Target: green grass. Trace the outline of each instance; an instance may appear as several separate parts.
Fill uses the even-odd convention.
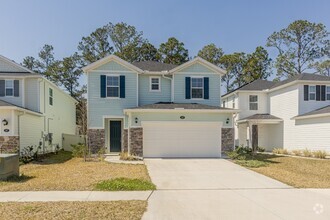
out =
[[[96,184],[95,187],[96,190],[107,191],[138,191],[153,190],[157,189],[155,185],[149,181],[138,179],[120,178],[117,178],[113,179],[102,181]]]

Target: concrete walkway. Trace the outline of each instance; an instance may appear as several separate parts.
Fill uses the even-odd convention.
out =
[[[143,219],[155,219],[159,220],[176,219],[234,219],[232,220],[241,219],[261,220],[268,219],[283,219],[302,220],[319,219],[330,220],[330,189],[295,189],[275,180],[254,172],[222,159],[171,159],[165,160],[157,159],[151,160],[145,160],[152,180],[157,186],[157,190],[152,193],[148,200],[148,208],[146,213],[144,214]]]
[[[108,201],[131,200],[147,200],[150,195],[153,191],[129,191],[119,192],[121,191],[113,192],[91,191],[28,191],[24,192],[0,192],[0,202],[47,202],[54,201],[52,202],[61,201]]]

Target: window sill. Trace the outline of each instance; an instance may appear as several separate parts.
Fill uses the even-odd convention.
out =
[[[149,90],[149,92],[161,92],[161,90]]]

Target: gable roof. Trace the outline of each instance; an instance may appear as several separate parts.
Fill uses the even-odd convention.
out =
[[[142,61],[138,62],[133,62],[132,64],[141,69],[145,71],[168,71],[178,66],[178,65],[164,63],[156,61]]]
[[[81,69],[86,73],[89,71],[94,69],[106,63],[111,61],[115,61],[124,66],[138,73],[143,72],[143,70],[132,64],[122,59],[115,55],[109,55],[105,57],[86,66]]]
[[[326,106],[306,113],[293,117],[295,118],[292,119],[307,118],[317,116],[328,115],[330,116],[330,105]]]
[[[279,118],[270,114],[255,114],[250,116],[249,116],[245,118],[239,120],[281,120],[281,118]]]
[[[0,56],[0,61],[1,61],[8,64],[8,65],[12,67],[12,69],[11,70],[7,69],[2,69],[0,64],[0,75],[7,75],[9,74],[17,76],[23,76],[36,75],[40,75],[36,73],[35,73],[31,70],[15,62],[14,61],[7,58],[1,55]]]
[[[330,82],[330,77],[322,75],[317,74],[313,74],[303,73],[294,76],[282,81],[277,82],[259,79],[246,84],[234,90],[229,92],[222,96],[223,97],[228,95],[236,91],[261,91],[269,89],[273,89],[290,83],[296,81],[319,81]]]
[[[10,103],[2,100],[0,100],[0,108],[2,108],[2,107],[6,109],[6,107],[9,107],[11,110],[12,108],[16,109],[30,112],[31,113],[39,115],[43,115],[41,114],[43,113],[36,111],[26,108]]]
[[[226,71],[223,69],[205,60],[200,57],[195,57],[195,58],[178,66],[175,68],[170,70],[170,74],[171,73],[177,72],[192,65],[196,63],[198,63],[202,65],[207,67],[209,69],[213,71],[222,75],[226,74]]]
[[[169,74],[171,74],[178,71],[188,67],[196,63],[200,63],[200,64],[217,73],[222,74],[220,75],[227,74],[225,70],[199,57],[197,57],[187,62],[180,65],[167,64],[155,61],[146,61],[140,62],[130,63],[122,59],[115,55],[110,55],[108,56],[103,58],[82,68],[82,70],[86,73],[106,63],[111,61],[115,61],[124,66],[138,73],[159,72],[165,71]]]

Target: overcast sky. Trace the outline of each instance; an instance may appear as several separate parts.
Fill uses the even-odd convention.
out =
[[[252,52],[258,45],[265,46],[267,37],[273,32],[285,27],[295,20],[302,19],[325,24],[329,31],[330,25],[330,0],[285,0],[269,1],[265,0],[187,1],[171,0],[167,1],[149,0],[136,0],[132,1],[118,0],[114,1],[108,0],[59,0],[53,1],[47,0],[0,0],[0,54],[21,63],[24,57],[30,55],[35,56],[44,44],[54,45],[56,58],[70,55],[76,51],[78,43],[82,37],[88,35],[97,28],[102,26],[109,22],[115,23],[120,22],[125,22],[136,27],[139,31],[143,31],[145,37],[156,46],[173,36],[184,42],[192,58],[206,44],[213,43],[223,48],[225,53],[240,52]],[[270,55],[275,56],[275,50],[268,48]]]

